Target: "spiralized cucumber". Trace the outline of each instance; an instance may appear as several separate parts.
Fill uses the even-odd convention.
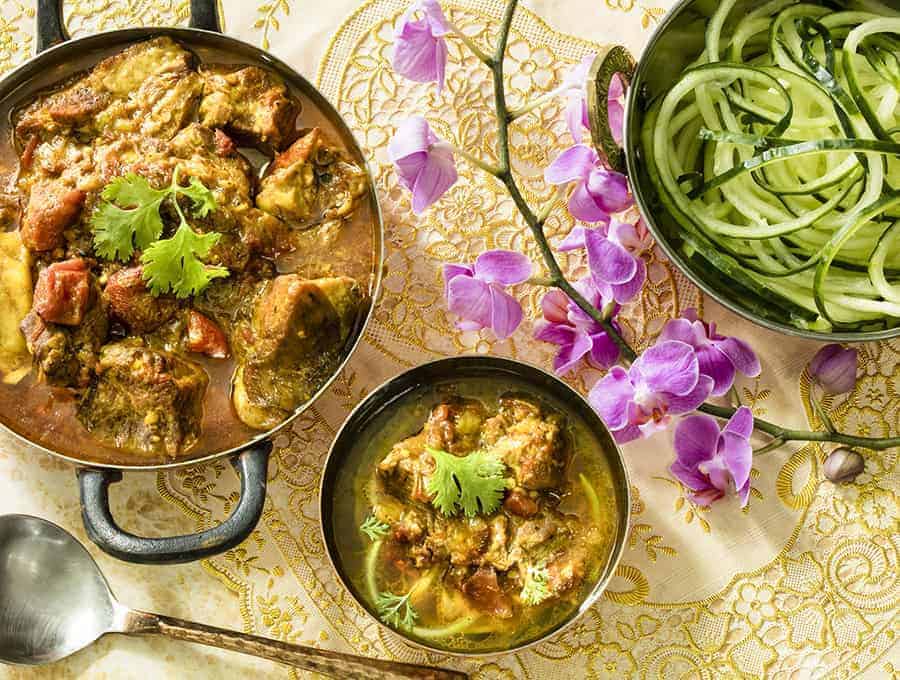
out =
[[[834,11],[822,3],[770,0],[748,13],[735,12],[736,1],[723,0],[707,25],[705,49],[666,94],[655,101],[646,114],[641,139],[649,175],[667,212],[681,225],[684,255],[709,272],[710,279],[738,290],[750,309],[805,329],[853,331],[876,330],[900,325],[900,152],[900,14],[877,3],[858,3],[844,11]]]

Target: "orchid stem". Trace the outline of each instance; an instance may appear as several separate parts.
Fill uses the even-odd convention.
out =
[[[537,286],[548,287],[555,287],[555,280],[549,277],[541,276],[533,276],[526,281],[528,284]]]
[[[552,200],[538,214],[534,213],[521,193],[511,170],[509,142],[509,124],[513,118],[525,112],[524,108],[510,112],[506,105],[503,64],[511,25],[519,0],[507,0],[494,55],[485,62],[492,71],[498,138],[497,146],[499,165],[495,174],[506,187],[513,201],[533,235],[549,273],[549,277],[541,277],[542,281],[562,291],[581,309],[599,324],[620,349],[624,362],[630,364],[636,359],[637,354],[605,315],[580,294],[567,280],[544,233],[544,223],[552,208]],[[900,446],[900,437],[885,438],[861,437],[835,431],[808,431],[791,429],[754,417],[754,429],[773,436],[773,441],[756,452],[761,453],[776,448],[789,441],[829,442],[881,451]],[[736,413],[735,407],[704,403],[696,410],[721,419],[729,419]]]
[[[509,121],[505,95],[503,64],[512,20],[519,0],[508,0],[502,21],[496,49],[491,67],[493,79],[496,115],[498,127],[498,153],[501,171],[498,177],[505,185],[513,201],[531,231],[540,250],[554,285],[565,293],[587,314],[603,328],[616,343],[622,354],[629,362],[634,360],[636,354],[598,309],[589,303],[567,280],[557,261],[547,240],[543,228],[544,222],[531,209],[522,194],[511,171],[509,144]]]
[[[810,400],[813,411],[828,431],[833,432],[837,430],[832,420],[825,410],[820,401],[812,394],[810,396]]]
[[[757,449],[752,450],[754,456],[763,454],[777,449],[784,445],[785,441],[781,438],[775,438],[767,444]]]
[[[759,418],[754,418],[754,428],[784,441],[830,442],[880,451],[900,446],[900,437],[883,438],[861,437],[838,432],[797,430],[786,428]],[[727,419],[733,416],[736,409],[704,402],[697,410],[721,419]]]
[[[538,97],[519,108],[509,110],[506,115],[508,122],[512,122],[522,116],[538,108],[551,101],[555,100],[559,93],[558,90],[553,90]]]
[[[455,35],[461,39],[461,40],[477,58],[489,67],[491,67],[493,63],[492,57],[485,53],[473,40],[454,24],[448,20],[448,24]]]
[[[454,153],[457,154],[471,164],[496,177],[499,177],[502,171],[499,167],[475,156],[454,145],[450,145]]]

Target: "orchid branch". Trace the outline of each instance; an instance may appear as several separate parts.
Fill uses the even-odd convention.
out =
[[[555,257],[544,232],[544,224],[549,213],[539,216],[534,213],[524,198],[511,171],[509,143],[509,117],[506,103],[503,73],[504,58],[512,20],[519,0],[510,0],[507,4],[502,21],[495,54],[491,66],[494,89],[496,116],[498,127],[498,156],[500,160],[500,172],[497,176],[506,187],[517,208],[531,231],[540,250],[544,261],[550,272],[550,279],[553,285],[561,290],[606,331],[618,346],[623,356],[630,362],[638,356],[600,310],[595,307],[569,283]]]
[[[510,112],[507,108],[503,75],[503,63],[512,22],[519,0],[508,0],[501,23],[494,56],[486,63],[492,71],[496,117],[498,128],[498,143],[499,171],[496,176],[506,187],[514,203],[531,231],[550,275],[546,281],[561,290],[583,311],[599,324],[620,349],[626,362],[632,363],[638,355],[607,317],[574,288],[567,280],[555,256],[544,231],[544,224],[550,212],[542,209],[540,216],[534,213],[522,195],[511,169],[509,142],[509,124],[519,112]],[[773,439],[771,445],[779,445],[790,441],[829,442],[881,451],[900,446],[900,437],[882,438],[856,436],[836,431],[810,431],[791,429],[754,417],[753,421],[754,429],[770,435]],[[739,409],[734,407],[718,405],[706,402],[696,410],[721,419],[731,419]],[[767,447],[758,450],[761,454]]]

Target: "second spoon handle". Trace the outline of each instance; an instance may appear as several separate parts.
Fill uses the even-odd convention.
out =
[[[159,634],[179,640],[220,648],[266,659],[334,677],[358,680],[392,680],[402,678],[421,680],[467,680],[468,674],[421,665],[376,659],[298,645],[160,615],[137,611],[129,611],[121,632],[128,634]]]

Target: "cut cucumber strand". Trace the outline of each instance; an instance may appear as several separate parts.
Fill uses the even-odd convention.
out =
[[[834,11],[820,3],[770,0],[736,17],[737,1],[721,1],[707,26],[705,48],[688,70],[646,110],[641,138],[648,175],[663,208],[673,220],[684,256],[714,288],[738,291],[743,306],[759,315],[812,330],[876,330],[900,325],[900,89],[900,14],[867,1],[865,11]]]

